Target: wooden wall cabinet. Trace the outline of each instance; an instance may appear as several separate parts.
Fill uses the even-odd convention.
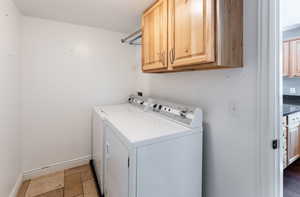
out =
[[[243,0],[158,0],[149,8],[144,13],[142,17],[142,29],[143,33],[142,44],[142,67],[144,72],[172,72],[188,70],[210,69],[242,67],[243,63]]]
[[[167,47],[167,11],[168,7],[167,5],[167,1],[163,0],[159,0],[154,6],[144,13],[142,21],[143,30],[143,35],[142,39],[143,45],[143,56],[142,54],[143,69],[148,70],[158,69],[162,69],[167,68],[167,52],[168,54]]]
[[[290,43],[290,62],[291,76],[300,77],[300,39],[294,39],[296,40],[292,40],[288,43]]]
[[[211,63],[215,61],[215,52],[214,45],[215,41],[214,20],[214,1],[210,0],[170,0],[169,3],[169,10],[168,14],[169,18],[168,38],[169,57],[169,64],[174,68],[179,67],[183,67],[188,65],[199,64]]]
[[[283,76],[289,76],[290,70],[289,72],[290,64],[290,43],[289,41],[285,41],[283,44]]]
[[[295,38],[297,39],[288,40],[283,42],[283,76],[286,77],[300,77],[300,38]]]

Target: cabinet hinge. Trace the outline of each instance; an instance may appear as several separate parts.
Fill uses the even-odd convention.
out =
[[[128,169],[130,166],[130,158],[128,156]]]
[[[276,150],[278,149],[278,145],[279,143],[277,142],[280,142],[276,139],[272,141],[272,147],[275,151]]]

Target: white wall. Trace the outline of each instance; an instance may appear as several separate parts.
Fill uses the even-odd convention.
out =
[[[300,1],[298,0],[281,0],[281,25],[284,29],[284,27],[292,26],[298,24],[300,24],[300,12],[299,14]]]
[[[23,17],[22,56],[22,121],[24,170],[27,171],[57,162],[65,161],[91,155],[91,114],[93,105],[119,102],[125,100],[129,94],[134,91],[133,87],[136,81],[135,49],[127,45],[121,45],[120,40],[124,35],[114,32],[93,28],[27,17]]]
[[[0,197],[8,197],[13,189],[21,172],[20,133],[20,121],[19,114],[20,110],[19,87],[19,60],[20,16],[18,11],[14,5],[10,0],[1,0],[0,3],[0,153],[1,157],[0,168]]]
[[[292,78],[284,77],[283,80],[283,94],[285,95],[289,95],[300,96],[300,78],[296,77],[298,78]],[[291,93],[290,90],[290,88],[295,88],[296,90],[296,92],[295,93]]]
[[[287,31],[284,31],[282,32],[283,36],[283,40],[288,40],[296,38],[299,38],[300,36],[300,27],[296,27],[298,28],[294,28]]]
[[[245,1],[245,39],[244,43],[245,47],[244,68],[225,70],[198,71],[190,72],[167,74],[139,74],[138,88],[148,95],[186,104],[200,106],[204,111],[204,118],[205,124],[204,137],[204,197],[251,197],[258,196],[257,191],[258,169],[258,147],[255,118],[256,112],[256,86],[257,58],[257,1]],[[140,57],[138,57],[138,62],[140,62]]]

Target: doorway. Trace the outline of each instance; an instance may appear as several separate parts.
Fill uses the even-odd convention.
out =
[[[296,148],[300,149],[300,144],[296,141],[300,136],[296,131],[296,125],[291,120],[297,119],[297,116],[286,117],[287,113],[285,108],[291,107],[283,104],[288,104],[286,90],[294,92],[294,89],[286,88],[286,79],[293,78],[294,67],[287,69],[286,61],[289,63],[295,59],[290,58],[292,46],[286,44],[284,38],[284,31],[294,26],[286,23],[292,20],[283,17],[298,15],[297,11],[293,13],[289,9],[290,4],[294,7],[293,3],[300,3],[298,0],[258,0],[259,17],[258,24],[258,58],[259,62],[258,75],[258,101],[257,114],[259,150],[258,168],[259,172],[258,185],[258,191],[261,197],[293,197],[287,190],[288,178],[293,179],[290,172],[296,168],[292,167],[297,164],[298,159]]]
[[[258,51],[259,55],[258,86],[258,123],[259,131],[258,138],[260,142],[259,163],[259,170],[260,176],[258,182],[261,196],[268,197],[293,197],[300,196],[300,94],[300,13],[298,9],[300,5],[300,0],[259,0],[259,23],[258,28],[259,42]]]
[[[281,39],[280,43],[282,50],[282,62],[281,66],[282,70],[281,74],[282,80],[281,90],[282,94],[282,123],[281,138],[282,144],[281,148],[283,171],[283,197],[295,197],[300,196],[300,14],[297,8],[300,6],[300,2],[293,0],[285,0],[280,2],[280,29]]]

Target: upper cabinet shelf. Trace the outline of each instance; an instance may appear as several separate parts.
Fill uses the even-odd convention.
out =
[[[243,66],[243,0],[159,0],[144,12],[142,18],[142,29],[143,33],[142,42],[142,68],[144,72],[172,72],[188,70],[211,69],[241,67]]]

